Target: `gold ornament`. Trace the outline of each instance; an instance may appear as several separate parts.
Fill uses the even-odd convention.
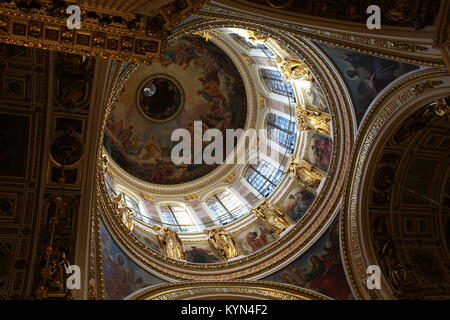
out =
[[[266,201],[268,200],[262,200],[264,201],[252,210],[255,214],[261,221],[265,225],[269,228],[269,230],[279,235],[291,225],[291,224],[284,214],[276,207],[272,204]]]
[[[158,240],[162,253],[171,258],[182,260],[186,259],[185,258],[184,251],[181,240],[175,230],[169,227],[164,227],[156,225],[150,227],[156,231],[158,236]]]
[[[260,34],[250,30],[247,30],[247,37],[249,41],[255,44],[261,44],[265,43],[268,39],[268,37],[262,34]]]
[[[113,207],[116,212],[119,216],[126,227],[131,231],[132,231],[134,226],[134,222],[132,216],[132,210],[125,204],[122,193],[117,195],[111,195],[111,197],[113,201]]]
[[[292,157],[286,173],[290,173],[294,177],[298,179],[311,188],[316,189],[319,187],[322,177],[321,171],[314,166],[306,161],[297,159],[296,157]]]
[[[280,68],[283,76],[286,80],[293,80],[312,81],[314,79],[310,70],[305,63],[299,60],[290,59],[286,59],[279,56],[275,59]]]
[[[296,108],[297,126],[299,131],[310,131],[310,130],[328,135],[330,134],[330,124],[329,124],[331,120],[330,116],[322,112],[318,111],[312,111],[301,108],[301,106],[297,104]]]
[[[208,232],[209,240],[211,244],[217,251],[220,255],[226,259],[229,259],[240,255],[240,251],[236,245],[235,242],[229,233],[223,226],[217,226],[205,230]]]

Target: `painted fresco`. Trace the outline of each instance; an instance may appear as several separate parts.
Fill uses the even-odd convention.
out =
[[[135,226],[133,229],[133,233],[135,236],[137,238],[145,245],[150,248],[158,252],[160,252],[160,247],[159,249],[158,241],[156,235],[154,235],[140,228]]]
[[[287,193],[285,197],[280,201],[278,205],[281,211],[285,213],[295,222],[299,221],[301,217],[303,217],[315,199],[315,195],[307,190],[303,186],[297,185],[292,187],[291,191]]]
[[[302,90],[304,94],[303,96],[305,100],[306,108],[309,109],[315,109],[328,113],[330,112],[328,107],[326,98],[322,90],[318,84],[317,82],[312,82],[311,87],[307,88],[303,88],[300,90]]]
[[[214,252],[209,243],[191,242],[184,243],[186,260],[193,263],[211,263],[220,262],[220,257]]]
[[[22,177],[26,175],[26,167],[28,143],[29,127],[29,118],[25,116],[6,114],[0,114],[0,176],[15,176]]]
[[[333,224],[317,242],[308,250],[296,260],[284,268],[272,275],[263,279],[267,281],[272,281],[285,283],[310,289],[335,299],[345,300],[352,299],[351,291],[348,285],[341,260],[339,241],[339,224],[337,219]]]
[[[108,120],[104,138],[104,146],[117,164],[136,177],[148,182],[160,184],[180,184],[197,179],[212,171],[218,165],[194,164],[194,152],[203,152],[192,148],[192,164],[175,165],[171,158],[172,150],[180,141],[171,141],[172,131],[180,128],[188,130],[192,137],[196,132],[201,133],[210,128],[219,129],[224,135],[226,129],[244,128],[247,110],[245,86],[236,67],[228,56],[211,41],[206,42],[201,36],[190,36],[183,38],[168,46],[163,58],[163,62],[140,66],[125,84],[125,88],[114,105]],[[183,92],[183,104],[180,111],[172,117],[173,112],[168,113],[167,119],[162,116],[157,118],[164,121],[154,122],[138,105],[137,92],[150,76],[161,75],[177,82]],[[198,130],[194,128],[194,121],[202,121],[202,125]],[[159,101],[172,105],[161,96]],[[143,87],[152,95],[151,87]],[[204,142],[202,147],[204,148],[211,142]]]
[[[350,91],[354,103],[357,120],[359,124],[366,113],[370,104],[383,89],[398,78],[406,74],[419,68],[418,66],[408,64],[386,59],[376,57],[327,45],[320,43],[315,43],[327,53],[340,72]]]
[[[235,238],[238,245],[243,249],[244,253],[248,255],[257,251],[263,248],[271,243],[276,240],[275,235],[261,225],[258,224],[244,230],[237,234]]]
[[[313,134],[308,143],[308,148],[306,154],[306,159],[312,164],[324,171],[327,172],[331,161],[332,153],[332,142],[330,138],[319,134]]]
[[[164,281],[157,278],[141,268],[128,257],[117,245],[110,235],[103,223],[100,223],[100,229],[102,245],[102,252],[105,292],[105,298],[111,300],[120,300],[132,293],[147,286],[164,283]]]

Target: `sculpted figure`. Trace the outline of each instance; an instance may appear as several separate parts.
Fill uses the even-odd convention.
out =
[[[217,226],[211,228],[207,230],[208,232],[209,240],[211,244],[218,252],[223,258],[229,259],[238,256],[240,252],[234,241],[229,233],[225,230],[223,226]]]
[[[307,131],[311,130],[328,135],[330,134],[330,125],[329,123],[331,120],[330,116],[322,112],[318,111],[314,111],[303,109],[298,104],[296,107],[297,126],[300,131]]]
[[[449,105],[450,98],[441,98],[429,104],[427,112],[432,112],[436,115],[440,117],[446,117],[444,116],[450,117],[450,103]]]
[[[300,160],[294,157],[293,156],[286,172],[287,173],[289,172],[292,176],[297,178],[308,186],[314,189],[318,188],[322,178],[322,175],[318,169],[311,164],[303,160]]]
[[[164,227],[155,225],[151,228],[156,231],[158,236],[158,239],[161,251],[168,257],[181,260],[185,260],[183,245],[182,247],[182,242],[175,230],[169,227]]]
[[[257,44],[261,44],[267,41],[268,37],[264,35],[260,34],[250,30],[247,30],[248,38],[251,42]]]
[[[253,211],[260,220],[273,232],[279,235],[281,233],[290,225],[289,221],[283,213],[277,208],[273,205],[264,200],[260,205],[253,209]]]
[[[123,196],[121,193],[116,195],[111,195],[111,196],[113,203],[113,208],[119,216],[126,227],[131,231],[133,230],[134,223],[132,217],[132,211],[126,204],[123,198]]]
[[[289,59],[285,59],[278,56],[276,59],[276,61],[280,67],[283,75],[286,80],[294,80],[313,81],[313,76],[309,69],[304,62],[299,60]]]

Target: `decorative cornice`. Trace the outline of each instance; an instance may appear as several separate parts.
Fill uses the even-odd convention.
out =
[[[205,282],[185,282],[159,285],[144,289],[133,295],[127,298],[131,300],[173,300],[192,299],[196,297],[203,297],[207,296],[216,297],[221,297],[240,296],[244,298],[256,298],[274,300],[331,300],[330,298],[312,291],[293,286],[278,283],[259,281],[209,281]]]
[[[172,2],[166,3],[156,10],[153,16],[144,16],[136,14],[124,13],[120,15],[107,14],[86,10],[81,4],[81,29],[68,29],[66,21],[70,17],[66,13],[66,9],[71,3],[60,2],[51,3],[36,1],[40,8],[20,8],[12,2],[7,4],[1,2],[0,7],[0,42],[62,52],[141,63],[149,63],[153,61],[159,61],[166,45],[167,39],[171,29],[202,7],[208,1],[204,0],[186,0],[184,8],[175,6]]]
[[[195,15],[199,17],[223,22],[226,21],[238,23],[256,24],[263,25],[270,29],[300,38],[320,42],[329,45],[351,50],[384,58],[396,60],[407,63],[437,67],[444,67],[445,63],[442,58],[436,54],[431,54],[432,46],[419,45],[413,42],[399,41],[391,42],[392,37],[374,37],[343,31],[338,31],[312,26],[304,26],[288,21],[281,21],[268,16],[261,16],[248,12],[244,12],[214,3],[206,5]]]

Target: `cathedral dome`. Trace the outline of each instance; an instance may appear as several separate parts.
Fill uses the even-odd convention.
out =
[[[171,139],[175,129],[187,130],[194,139],[195,122],[199,123],[200,134],[209,129],[219,129],[224,135],[227,129],[244,128],[247,114],[247,104],[245,86],[238,70],[226,53],[211,41],[207,41],[199,35],[189,35],[174,41],[167,47],[162,62],[149,65],[139,65],[127,81],[110,114],[104,138],[104,146],[111,158],[126,172],[143,181],[154,184],[169,185],[186,183],[200,178],[212,171],[218,164],[207,165],[194,160],[201,151],[192,148],[190,163],[174,164],[172,152],[178,141]]]
[[[170,277],[192,279],[200,276],[208,278],[211,272],[234,278],[238,276],[241,266],[261,262],[260,267],[244,269],[252,274],[264,271],[262,261],[271,260],[270,264],[297,254],[295,249],[305,245],[314,238],[304,235],[319,233],[334,215],[339,195],[332,191],[343,182],[342,167],[345,163],[342,158],[348,155],[348,147],[341,139],[350,133],[351,124],[336,127],[333,112],[341,115],[340,105],[347,103],[336,91],[333,71],[328,68],[317,48],[263,29],[249,30],[231,25],[219,25],[206,29],[196,20],[175,30],[161,60],[147,65],[123,63],[112,87],[102,142],[102,191],[106,196],[105,222],[130,245],[133,252],[141,252],[144,263]],[[351,117],[344,111],[340,121],[351,122]],[[345,152],[338,156],[337,147],[343,144]],[[205,155],[211,156],[216,162],[208,162]],[[236,134],[229,143],[229,132]],[[252,132],[256,140],[255,146],[251,142]],[[199,133],[200,143],[194,141]],[[334,174],[338,179],[327,179]],[[165,267],[158,267],[162,260]],[[186,142],[187,148],[180,148]]]

